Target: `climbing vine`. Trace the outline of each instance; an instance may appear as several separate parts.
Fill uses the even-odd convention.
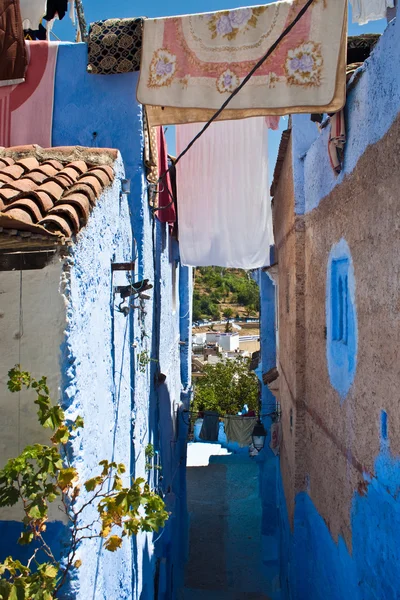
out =
[[[21,505],[24,513],[23,530],[18,541],[21,545],[32,545],[32,554],[25,565],[9,556],[0,566],[0,600],[51,600],[57,598],[71,571],[80,567],[82,563],[77,554],[80,545],[84,540],[98,538],[104,540],[104,549],[113,552],[121,547],[125,536],[137,535],[139,531],[151,532],[163,527],[168,517],[162,498],[153,492],[143,478],[131,479],[129,487],[124,486],[122,477],[126,470],[124,464],[100,460],[98,474],[82,483],[77,471],[70,462],[70,441],[85,424],[79,415],[74,421],[67,420],[60,405],[52,404],[46,377],[36,380],[18,365],[9,371],[8,389],[12,392],[19,392],[22,388],[31,389],[37,394],[34,402],[38,408],[37,412],[39,423],[45,428],[53,431],[50,445],[35,444],[26,447],[18,457],[10,459],[0,472],[0,507]],[[62,562],[54,553],[50,542],[45,539],[49,506],[57,501],[69,522],[69,539],[66,554]],[[97,519],[86,521],[87,509],[94,506],[97,510]],[[87,493],[81,496],[82,486]]]

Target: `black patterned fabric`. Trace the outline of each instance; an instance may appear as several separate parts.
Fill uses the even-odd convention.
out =
[[[52,20],[57,13],[59,20],[62,20],[66,13],[68,8],[68,0],[47,0],[47,11],[44,19],[48,21]]]
[[[88,51],[88,72],[94,74],[117,74],[138,71],[140,67],[142,40],[143,18],[127,19],[110,19],[103,21],[96,22],[91,24],[89,32]]]

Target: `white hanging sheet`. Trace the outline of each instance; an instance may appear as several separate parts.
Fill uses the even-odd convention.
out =
[[[182,264],[194,266],[217,266],[248,269],[269,265],[269,249],[273,242],[271,207],[268,189],[268,160],[267,125],[261,116],[242,120],[217,122],[212,124],[187,153],[177,164],[177,186],[180,253]],[[199,123],[176,126],[176,142],[178,155],[202,128]]]

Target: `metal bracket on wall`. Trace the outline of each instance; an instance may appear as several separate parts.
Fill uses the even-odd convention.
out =
[[[143,292],[152,289],[153,285],[148,282],[148,278],[128,285],[122,286],[114,286],[114,293],[120,294],[123,299],[133,295],[139,295]]]
[[[133,262],[121,263],[113,263],[111,264],[111,268],[112,272],[117,271],[134,271],[135,265],[135,261],[131,261]]]

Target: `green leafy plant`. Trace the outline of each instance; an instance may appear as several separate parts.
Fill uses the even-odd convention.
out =
[[[71,571],[80,567],[82,562],[77,558],[78,547],[85,539],[102,538],[106,550],[113,552],[122,546],[124,536],[136,535],[140,531],[151,532],[163,527],[168,517],[162,498],[153,492],[143,478],[130,479],[130,486],[124,486],[123,475],[126,469],[123,464],[105,460],[99,461],[99,474],[81,483],[77,470],[70,463],[68,443],[84,425],[82,417],[68,422],[61,407],[52,404],[46,378],[35,379],[18,365],[9,371],[8,389],[12,392],[19,392],[23,388],[32,389],[36,394],[38,420],[43,427],[52,430],[51,445],[34,444],[26,447],[18,457],[10,459],[0,472],[0,507],[21,504],[24,513],[23,524],[24,528],[18,541],[22,546],[32,544],[32,554],[26,565],[10,557],[0,564],[0,600],[50,600],[57,598]],[[65,557],[62,563],[54,554],[50,544],[43,538],[47,526],[49,505],[57,501],[69,524],[69,538]],[[97,518],[89,523],[85,519],[86,509],[91,506],[97,508]],[[81,498],[82,485],[87,493]],[[39,557],[45,557],[45,562],[39,562]]]
[[[250,363],[250,359],[239,356],[237,358],[228,360],[213,365],[205,364],[203,370],[203,376],[197,379],[195,384],[193,408],[196,411],[211,410],[215,410],[222,414],[235,414],[241,410],[244,404],[248,404],[249,410],[257,410],[258,406],[258,402],[259,388],[258,379],[254,372],[249,370]]]
[[[151,358],[146,350],[142,350],[144,351],[139,352],[137,357],[138,367],[140,372],[145,373],[148,365],[152,362],[158,362],[158,360],[156,359]]]
[[[162,470],[162,467],[158,465],[154,465],[154,458],[156,455],[153,445],[149,443],[146,447],[145,450],[145,460],[146,458],[145,469],[148,471],[153,470],[151,469],[158,470]]]

